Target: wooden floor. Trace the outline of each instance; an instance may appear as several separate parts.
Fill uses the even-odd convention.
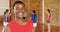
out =
[[[57,26],[51,25],[51,26],[50,30],[51,28],[50,32],[59,32],[60,26]],[[42,32],[42,26],[43,24],[38,24],[36,31],[37,32]],[[47,32],[48,30],[48,29],[47,25],[44,24],[44,32]]]
[[[3,26],[1,22],[0,23],[0,32],[2,32],[2,30]]]
[[[60,27],[56,26],[52,26],[51,24],[51,32],[59,32]],[[44,24],[38,24],[38,26],[36,28],[36,32],[42,32],[42,25]],[[47,26],[48,25],[44,25],[44,32],[47,32],[48,31]],[[2,31],[2,27],[3,29],[2,23],[0,23],[0,32]]]

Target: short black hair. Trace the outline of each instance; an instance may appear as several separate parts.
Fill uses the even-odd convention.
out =
[[[34,9],[33,12],[34,13],[36,13]]]
[[[13,8],[14,10],[14,6],[17,4],[23,4],[23,6],[25,6],[23,2],[21,1],[17,1],[13,4]]]

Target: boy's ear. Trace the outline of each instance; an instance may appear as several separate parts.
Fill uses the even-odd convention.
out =
[[[16,13],[16,7],[14,7],[14,13]]]

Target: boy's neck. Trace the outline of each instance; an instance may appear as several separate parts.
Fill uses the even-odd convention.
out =
[[[27,22],[22,19],[16,19],[17,23],[21,25],[25,25],[26,23]]]

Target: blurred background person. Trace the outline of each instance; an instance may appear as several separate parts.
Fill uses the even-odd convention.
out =
[[[33,31],[35,32],[37,25],[37,16],[35,10],[32,10],[31,16],[30,19],[32,20],[33,24]]]
[[[51,16],[50,9],[47,9],[47,20],[48,32],[50,32],[50,20]]]
[[[4,13],[3,25],[3,27],[2,32],[4,32],[4,30],[6,27],[8,23],[8,16],[10,16],[10,12],[7,8],[6,11]]]

